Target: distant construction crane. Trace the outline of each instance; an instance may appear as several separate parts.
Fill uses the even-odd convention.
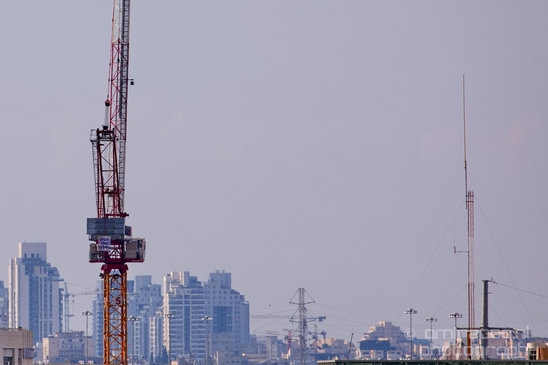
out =
[[[293,330],[289,329],[285,329],[283,330],[287,332],[287,334],[288,335],[284,336],[284,340],[286,340],[287,346],[287,353],[289,356],[291,352],[292,336]]]
[[[69,293],[68,290],[67,283],[65,282],[62,296],[63,298],[63,326],[64,326],[63,330],[65,333],[70,332],[70,318],[75,316],[70,310],[69,298],[81,295],[96,295],[98,291],[88,291],[73,293]],[[74,298],[73,300],[73,312],[74,310]]]
[[[69,318],[74,316],[70,314],[69,303],[69,299],[70,295],[68,292],[67,283],[65,282],[62,296],[63,298],[63,314],[64,318],[63,325],[64,323],[64,328],[63,332],[68,333],[66,332],[70,332]]]
[[[326,339],[326,335],[327,335],[326,331],[323,331],[319,333],[322,335],[324,342],[325,344]]]
[[[146,245],[144,238],[132,238],[132,228],[125,225],[125,219],[128,215],[124,208],[126,154],[128,86],[134,82],[128,78],[129,55],[130,0],[114,0],[112,19],[112,27],[107,98],[105,102],[105,119],[102,126],[91,131],[92,154],[93,158],[96,200],[97,218],[87,218],[87,232],[90,241],[89,262],[102,264],[100,277],[103,281],[103,334],[103,365],[127,365],[127,262],[144,262]]]

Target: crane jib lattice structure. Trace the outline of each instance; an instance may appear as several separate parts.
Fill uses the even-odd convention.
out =
[[[125,225],[125,219],[128,215],[124,209],[127,114],[128,86],[132,81],[128,78],[129,48],[130,0],[114,0],[112,22],[111,54],[110,52],[108,92],[105,104],[105,121],[101,127],[91,131],[91,137],[96,196],[97,218],[87,218],[87,233],[90,241],[89,262],[102,264],[100,276],[103,280],[103,332],[103,364],[108,365],[127,365],[127,263],[144,261],[146,244],[144,238],[132,238],[132,228]]]

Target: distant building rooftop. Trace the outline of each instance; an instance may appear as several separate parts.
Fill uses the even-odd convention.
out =
[[[318,365],[499,365],[497,364],[506,365],[548,365],[548,361],[528,360],[472,360],[468,361],[464,360],[330,360],[326,361],[318,361]]]

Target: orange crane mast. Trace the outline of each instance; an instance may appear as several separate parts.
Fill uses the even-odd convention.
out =
[[[146,244],[144,238],[132,238],[132,228],[125,225],[125,219],[128,215],[124,209],[126,147],[128,85],[134,82],[128,78],[129,51],[130,0],[113,0],[112,31],[107,100],[105,102],[105,120],[102,126],[91,131],[91,137],[95,184],[97,217],[87,219],[87,233],[90,241],[89,262],[102,264],[100,276],[103,280],[103,326],[104,330],[103,343],[103,364],[108,365],[127,365],[127,263],[144,261]]]

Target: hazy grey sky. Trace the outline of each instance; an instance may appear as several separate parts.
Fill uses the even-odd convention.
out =
[[[300,286],[318,303],[309,307],[315,314],[329,317],[318,328],[338,337],[359,336],[380,319],[392,320],[405,329],[409,320],[401,311],[409,306],[418,310],[417,324],[434,315],[439,328],[451,328],[450,312],[466,313],[466,255],[453,255],[453,248],[466,249],[466,221],[462,134],[462,76],[466,74],[469,186],[476,193],[476,318],[480,319],[481,279],[493,278],[501,283],[548,296],[546,255],[548,119],[548,3],[544,1],[132,1],[130,77],[136,79],[129,96],[126,204],[134,234],[148,239],[147,261],[130,267],[130,276],[150,273],[157,284],[169,270],[188,271],[205,281],[209,272],[223,269],[233,273],[233,286],[248,298],[252,313],[292,312],[287,302]],[[90,287],[98,278],[101,266],[87,263],[86,218],[96,215],[89,131],[103,123],[110,44],[112,1],[0,1],[0,119],[2,124],[0,211],[0,239],[5,266],[0,275],[6,282],[8,259],[16,255],[19,241],[48,241],[48,258],[69,283]],[[493,284],[491,325],[533,329],[533,334],[548,335],[547,299]],[[281,330],[290,324],[252,321],[252,331]],[[75,311],[89,310],[78,297]]]

